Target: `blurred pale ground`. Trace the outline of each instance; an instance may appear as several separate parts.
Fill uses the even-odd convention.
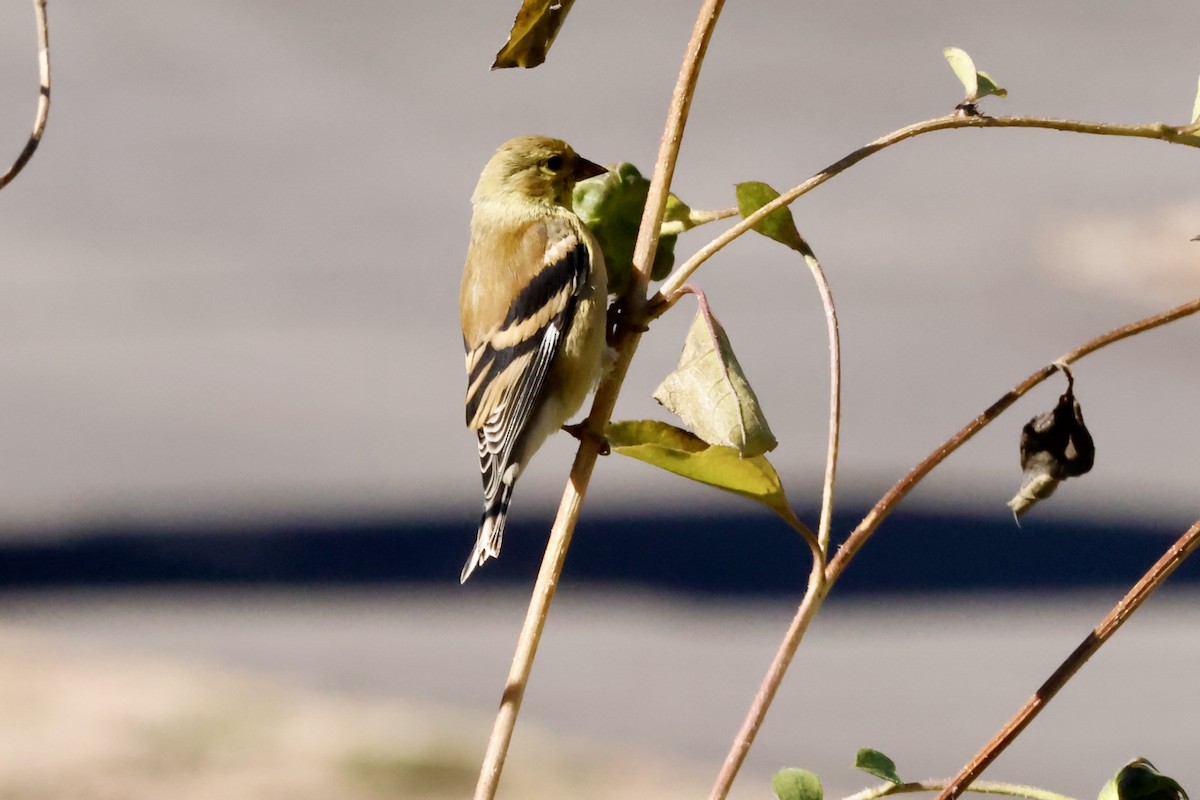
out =
[[[314,692],[310,676],[292,677],[287,670],[256,670],[256,674],[201,663],[207,647],[223,644],[174,618],[172,628],[184,646],[162,648],[153,635],[153,614],[179,612],[177,601],[155,602],[151,617],[138,617],[146,606],[113,607],[106,597],[98,619],[89,612],[76,620],[94,633],[111,623],[132,628],[100,639],[57,618],[37,621],[38,634],[5,624],[0,641],[0,797],[64,800],[177,798],[181,800],[219,798],[313,800],[428,800],[467,796],[475,781],[479,757],[477,742],[464,738],[462,731],[482,727],[486,719],[398,691]],[[630,748],[591,748],[566,744],[531,723],[522,730],[524,748],[506,776],[508,796],[537,798],[682,797],[697,795],[701,782],[669,772],[670,757],[643,758]],[[38,613],[66,608],[37,599]],[[234,624],[233,639],[253,631]],[[262,624],[261,611],[245,621]],[[371,654],[342,651],[333,657]],[[149,620],[151,638],[142,638]],[[197,620],[193,609],[184,616]]]
[[[54,107],[44,145],[25,174],[0,195],[0,530],[45,537],[108,519],[134,522],[371,513],[461,517],[466,551],[479,499],[472,444],[461,425],[462,366],[454,307],[474,176],[497,143],[520,132],[560,134],[592,159],[649,165],[696,3],[579,2],[544,69],[489,74],[516,3],[146,2],[53,2]],[[1026,131],[937,133],[878,155],[796,204],[797,222],[824,261],[839,300],[846,360],[842,495],[868,499],[1026,374],[1095,334],[1200,294],[1200,161],[1194,151],[1157,143]],[[142,796],[225,797],[230,753],[195,742],[249,694],[283,710],[235,736],[267,737],[240,797],[303,796],[290,779],[327,798],[356,747],[419,751],[441,735],[433,721],[464,715],[450,739],[473,759],[483,745],[521,614],[520,599],[436,595],[4,598],[6,789],[20,797],[139,796],[88,777],[95,765],[151,764]],[[675,187],[695,207],[727,206],[740,179],[791,185],[888,130],[951,110],[960,92],[939,51],[963,46],[1012,92],[985,111],[1131,122],[1186,122],[1196,85],[1200,3],[1156,2],[794,4],[730,2],[710,48]],[[1011,713],[1099,618],[1113,597],[970,600],[835,609],[815,627],[738,791],[761,797],[772,768],[803,762],[841,792],[864,783],[847,765],[860,744],[885,749],[914,777],[951,771]],[[652,791],[614,788],[594,796],[673,796],[659,773],[678,758],[708,782],[785,624],[789,609],[565,594],[552,617],[513,762],[537,761],[540,742],[563,743],[549,797],[602,785],[593,744],[643,768]],[[1140,753],[1197,789],[1194,602],[1179,595],[1136,618],[989,774],[1090,796],[1119,764]],[[1061,489],[1045,514],[1159,521],[1182,531],[1196,514],[1197,321],[1189,320],[1085,360],[1076,385],[1101,454],[1094,474]],[[825,343],[818,301],[793,256],[769,241],[741,241],[699,274],[783,443],[773,456],[796,499],[815,497],[824,453]],[[913,495],[917,505],[1003,509],[1017,482],[1015,444],[1020,424],[1062,391],[1052,382],[975,440]],[[19,1],[0,8],[0,151],[15,153],[26,137],[36,93],[30,10]],[[589,510],[736,503],[610,458],[589,492]],[[618,415],[657,415],[648,393],[675,361],[688,314],[679,312],[647,336]],[[523,480],[517,514],[549,519],[571,445],[555,440]],[[163,755],[144,749],[157,726],[167,726]],[[315,718],[334,741],[309,741]]]
[[[90,774],[129,781],[131,771],[155,787],[215,798],[217,780],[242,779],[245,797],[363,797],[343,767],[357,753],[395,759],[394,771],[425,754],[446,770],[447,796],[466,797],[503,681],[525,600],[518,594],[388,591],[340,593],[228,592],[40,595],[8,597],[0,611],[0,740],[8,785],[44,785],[60,774],[82,787]],[[892,755],[906,778],[948,777],[1023,703],[1121,595],[1116,591],[1015,598],[977,596],[833,603],[809,632],[732,796],[745,799],[768,796],[769,774],[782,766],[804,766],[819,772],[832,798],[875,782],[851,767],[857,748],[871,746]],[[786,598],[762,603],[692,602],[626,594],[564,592],[551,615],[510,757],[514,778],[501,797],[701,797],[714,776],[791,614]],[[1122,764],[1142,754],[1188,788],[1200,786],[1195,727],[1199,646],[1195,593],[1169,591],[1154,599],[1083,670],[990,771],[987,778],[1034,784],[1086,800]],[[415,777],[393,774],[397,785],[417,788]],[[162,767],[136,772],[154,758]],[[57,798],[107,795],[47,794]]]

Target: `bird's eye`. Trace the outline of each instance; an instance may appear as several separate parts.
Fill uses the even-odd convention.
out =
[[[545,163],[547,168],[553,171],[557,171],[561,169],[563,165],[563,158],[558,155],[553,155],[548,158]]]

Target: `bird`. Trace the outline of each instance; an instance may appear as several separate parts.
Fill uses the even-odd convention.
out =
[[[460,309],[468,384],[465,400],[465,425],[477,435],[484,499],[475,545],[462,570],[459,583],[465,583],[474,570],[490,558],[498,557],[515,482],[547,437],[561,428],[576,413],[615,355],[606,344],[607,279],[603,255],[594,235],[572,210],[572,193],[576,182],[605,173],[607,169],[580,156],[563,140],[541,136],[519,136],[501,145],[483,169],[473,194],[469,243],[460,291]]]

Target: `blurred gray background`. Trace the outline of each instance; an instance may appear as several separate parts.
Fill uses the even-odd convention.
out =
[[[478,481],[458,402],[465,386],[455,306],[474,178],[499,141],[531,130],[565,137],[593,159],[650,165],[694,11],[691,3],[584,3],[574,10],[546,67],[528,72],[486,70],[511,21],[513,4],[297,3],[58,3],[53,11],[55,86],[51,124],[34,163],[0,198],[5,259],[0,296],[0,519],[12,530],[97,517],[300,513],[341,507],[411,513],[478,505]],[[796,204],[795,217],[827,267],[840,307],[846,356],[843,493],[871,499],[935,445],[1028,373],[1093,335],[1200,293],[1200,198],[1196,152],[1160,143],[1035,131],[956,131],[934,134],[881,153]],[[1196,4],[881,4],[815,8],[782,3],[730,3],[712,44],[681,155],[677,191],[696,208],[729,206],[734,182],[758,178],[786,188],[888,130],[951,110],[962,92],[940,53],[950,43],[964,48],[1012,92],[986,111],[1131,122],[1187,122],[1198,70]],[[1047,513],[1190,514],[1194,490],[1195,320],[1092,357],[1079,366],[1079,392],[1101,453],[1093,478],[1068,486]],[[778,245],[745,239],[698,274],[754,381],[782,445],[774,457],[798,499],[816,495],[825,447],[826,351],[820,305],[800,262]],[[914,500],[930,504],[1003,503],[1016,487],[1016,431],[1062,391],[1055,383],[1026,400],[931,479]],[[1,134],[14,154],[26,137],[36,96],[30,8],[12,2],[2,11]],[[723,502],[709,493],[619,461],[603,465],[589,508]],[[676,360],[690,310],[683,306],[647,338],[617,414],[625,418],[659,413],[648,394]],[[556,441],[521,483],[518,515],[545,515],[557,497],[571,443]],[[680,243],[681,255],[706,241],[703,229]]]
[[[696,3],[578,2],[545,65],[537,70],[488,72],[492,54],[503,43],[517,3],[54,3],[51,9],[54,103],[45,140],[26,172],[0,194],[0,532],[40,540],[113,520],[150,526],[346,515],[463,520],[463,554],[470,545],[480,492],[472,438],[462,429],[464,383],[456,305],[474,179],[496,145],[514,134],[544,132],[600,162],[630,160],[649,171]],[[847,504],[873,500],[919,459],[1023,377],[1094,335],[1200,294],[1200,153],[1162,143],[1043,131],[951,131],[928,135],[872,157],[793,206],[800,229],[821,257],[839,302],[845,360],[841,494]],[[712,42],[682,149],[675,190],[697,209],[731,205],[734,184],[768,180],[782,190],[893,128],[950,111],[962,94],[940,52],[957,45],[1011,92],[983,102],[988,113],[1067,117],[1128,123],[1187,123],[1200,70],[1200,4],[1127,2],[794,4],[785,1],[729,3]],[[1181,532],[1196,516],[1198,320],[1189,319],[1085,359],[1076,367],[1078,394],[1097,442],[1098,462],[1087,479],[1071,482],[1035,514],[1153,524]],[[734,244],[696,275],[733,341],[782,446],[771,456],[799,505],[818,498],[825,437],[827,379],[824,323],[811,281],[792,252],[750,237]],[[1183,694],[1167,707],[1106,721],[1073,717],[1087,744],[1067,736],[1013,758],[1007,778],[1052,781],[1063,765],[1041,764],[1053,750],[1079,768],[1053,787],[1085,796],[1135,754],[1196,787],[1193,618],[1160,616],[1158,645],[1192,649],[1173,655],[1149,646],[1125,682]],[[499,692],[520,602],[438,597],[404,604],[408,626],[395,632],[428,657],[411,668],[426,675],[454,664],[461,685],[484,687],[461,703],[488,711]],[[979,688],[956,701],[870,705],[835,674],[820,689],[882,719],[877,739],[899,718],[934,737],[920,771],[941,774],[957,767],[1097,621],[1115,595],[1063,619],[1050,653],[985,715],[974,708]],[[998,516],[1019,482],[1016,445],[1020,424],[1055,401],[1062,381],[1052,379],[957,454],[912,496],[912,507]],[[743,500],[721,497],[635,463],[607,458],[591,486],[586,514],[671,513],[674,509],[744,510]],[[16,155],[29,130],[37,92],[31,12],[25,2],[0,7],[0,158]],[[662,416],[648,395],[674,365],[691,314],[686,302],[644,338],[617,417]],[[572,450],[571,441],[552,440],[520,484],[514,516],[548,524]],[[741,711],[702,729],[709,716],[634,740],[665,754],[705,758],[722,751]],[[608,598],[606,607],[634,612],[662,601],[664,626],[712,641],[708,611],[678,600]],[[505,634],[485,643],[470,624],[441,652],[420,637],[455,627],[445,609],[501,608]],[[757,677],[718,675],[684,702],[703,708],[710,694],[741,710]],[[851,663],[888,663],[891,645],[869,626],[850,629]],[[1012,625],[1012,645],[1027,639],[1016,618],[1052,626],[1060,600],[995,611]],[[969,664],[936,664],[975,676],[987,666],[1003,677],[1015,655],[956,642],[977,655]],[[678,677],[673,666],[635,685],[622,701],[638,703]],[[787,610],[778,608],[748,675],[760,675]],[[808,747],[803,719],[775,747],[781,759]],[[587,629],[589,613],[565,614],[549,635]],[[937,687],[932,665],[903,665],[907,678]],[[410,693],[453,703],[455,695],[412,680]],[[728,609],[710,614],[730,636],[745,626]],[[627,741],[620,726],[580,726],[603,740]],[[793,689],[804,687],[817,656],[799,658]],[[681,256],[706,242],[707,228],[681,239]],[[42,617],[27,604],[9,612],[30,625]],[[568,681],[551,663],[538,665],[541,679]],[[761,797],[771,760],[754,764]],[[911,626],[947,636],[937,617]],[[198,645],[176,655],[222,658]]]

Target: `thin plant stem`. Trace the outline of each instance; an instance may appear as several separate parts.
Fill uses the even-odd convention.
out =
[[[520,633],[501,701],[487,747],[475,793],[475,800],[490,800],[495,796],[535,657],[569,546],[599,450],[598,441],[590,437],[584,437],[577,452],[535,583],[526,617]],[[595,407],[588,423],[597,415]]]
[[[1172,573],[1200,544],[1200,520],[1197,520],[1160,558],[1126,595],[1116,605],[1004,726],[962,769],[939,794],[937,800],[955,800],[1006,748],[1033,720],[1058,692],[1115,633],[1129,618],[1166,580]]]
[[[1036,800],[1075,800],[1069,796],[1031,786],[996,782],[982,782],[976,781],[966,791],[975,793],[999,795]],[[887,796],[906,793],[942,791],[950,782],[930,780],[898,784],[886,783],[848,796],[843,800],[876,800]]]
[[[882,522],[908,493],[934,468],[1028,392],[1064,366],[1069,365],[1089,354],[1121,340],[1161,326],[1200,311],[1200,297],[1174,308],[1109,331],[1088,341],[1032,374],[993,404],[930,454],[886,493],[862,520],[826,567],[823,581],[812,580],[766,674],[727,756],[709,800],[723,800],[752,745],[780,684],[809,624],[831,589],[850,562]]]
[[[828,548],[834,502],[840,430],[840,385],[841,365],[840,342],[835,304],[830,287],[818,260],[806,243],[802,241],[802,254],[819,290],[826,315],[830,353],[830,403],[829,436],[825,477],[822,493],[822,504],[816,546],[813,550],[813,562],[805,594],[772,662],[767,674],[760,685],[739,731],[710,792],[710,800],[723,800],[727,795],[753,743],[803,637],[827,593],[823,566]]]
[[[46,9],[47,0],[34,0],[38,45],[39,97],[32,132],[24,147],[6,173],[0,176],[0,190],[8,185],[22,170],[31,159],[39,145],[47,123],[50,104],[51,77],[50,70],[48,28]]]
[[[541,568],[534,587],[482,765],[474,796],[475,800],[494,800],[536,654],[599,450],[599,437],[582,437],[548,541]],[[668,194],[688,114],[703,59],[724,0],[705,0],[688,44],[671,102],[634,255],[634,277],[626,302],[636,320],[646,301],[646,292]],[[612,344],[618,355],[612,369],[598,388],[587,422],[589,430],[602,431],[612,414],[621,387],[642,333],[636,325],[617,325]]]
[[[952,114],[913,124],[890,133],[854,151],[763,206],[718,236],[694,254],[668,276],[648,304],[649,315],[656,318],[666,311],[676,290],[706,261],[735,239],[751,229],[772,212],[785,206],[868,157],[895,144],[935,131],[964,128],[1038,128],[1095,135],[1143,138],[1200,148],[1200,135],[1184,127],[1174,127],[1159,123],[1143,125],[1124,125],[1032,117],[995,117]]]
[[[750,710],[747,714],[709,794],[709,800],[725,800],[731,787],[753,744],[767,711],[772,703],[784,676],[812,619],[821,605],[828,591],[828,586],[821,575],[823,559],[814,557],[806,592],[768,670],[752,702]]]
[[[689,214],[686,222],[679,220],[663,222],[660,228],[660,236],[677,236],[695,227],[735,216],[739,213],[735,206],[709,211],[700,211],[692,210]]]
[[[825,314],[830,355],[830,403],[826,468],[822,492],[822,502],[818,530],[818,543],[822,554],[827,554],[830,540],[833,509],[834,505],[840,434],[841,406],[841,363],[840,336],[835,303],[830,286],[818,260],[805,241],[801,240],[803,247],[803,257],[816,283],[822,302]]]
[[[679,76],[672,97],[654,171],[651,180],[633,255],[633,279],[625,299],[630,317],[635,322],[641,318],[647,301],[646,295],[679,151],[704,57],[718,18],[724,5],[724,0],[704,0],[687,47]]]

